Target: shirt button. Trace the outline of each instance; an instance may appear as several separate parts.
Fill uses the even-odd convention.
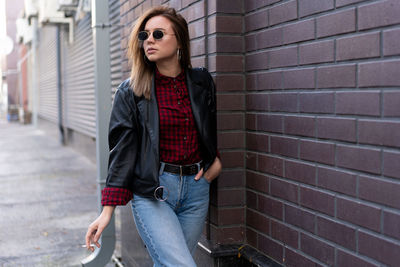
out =
[[[187,138],[188,137],[184,136],[184,140],[187,140]]]
[[[174,86],[175,90],[177,87],[175,84]]]
[[[178,105],[182,104],[181,103],[181,101],[178,101]]]
[[[186,117],[185,120],[188,121],[190,119]]]
[[[184,155],[184,159],[188,158],[186,157],[188,156]]]

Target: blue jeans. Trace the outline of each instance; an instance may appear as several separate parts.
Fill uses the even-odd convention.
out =
[[[209,197],[209,189],[210,185],[207,180],[203,177],[198,181],[194,180],[195,175],[185,176],[163,172],[163,165],[160,170],[160,185],[164,187],[163,194],[163,198],[167,201],[162,201],[141,197],[135,194],[131,203],[135,222],[138,232],[146,246],[155,266],[169,266],[173,267],[180,266],[196,266],[192,256],[195,250],[198,241],[202,232],[208,209]]]

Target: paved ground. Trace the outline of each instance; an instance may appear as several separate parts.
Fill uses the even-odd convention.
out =
[[[61,146],[57,140],[30,126],[22,125],[18,123],[9,123],[0,119],[0,267],[33,266],[81,266],[80,261],[90,253],[80,246],[84,244],[84,235],[89,224],[97,215],[96,176],[95,165],[87,159],[70,148]]]

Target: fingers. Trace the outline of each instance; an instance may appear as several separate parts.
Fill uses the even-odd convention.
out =
[[[85,237],[86,248],[89,250],[94,251],[94,249],[91,245],[91,244],[93,241],[93,237],[96,232],[97,232],[95,228],[96,227],[90,226],[88,229],[88,230]]]
[[[203,168],[201,168],[201,169],[196,175],[194,179],[197,181],[198,180],[203,176]]]
[[[93,242],[99,249],[100,247],[100,243],[98,242],[100,238],[102,231],[103,233],[104,227],[100,227],[99,225],[98,231],[97,229],[95,236],[94,234]]]

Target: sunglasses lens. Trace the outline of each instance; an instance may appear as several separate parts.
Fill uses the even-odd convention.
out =
[[[164,35],[162,31],[158,30],[155,30],[153,33],[153,38],[157,40],[161,39],[163,36]]]
[[[138,38],[141,42],[142,41],[146,40],[148,38],[149,34],[145,31],[141,31],[140,33],[139,31]]]

